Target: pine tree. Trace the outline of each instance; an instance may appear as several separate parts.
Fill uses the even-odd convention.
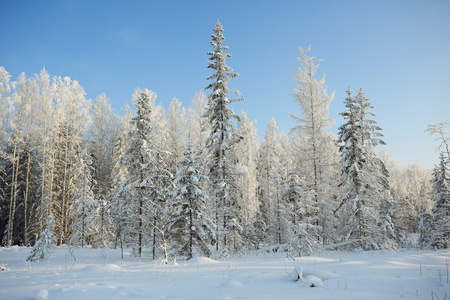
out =
[[[219,249],[219,243],[222,243],[225,250],[229,245],[234,243],[235,251],[239,244],[240,234],[242,230],[240,212],[240,205],[237,201],[235,193],[238,188],[235,177],[239,174],[235,167],[237,160],[231,149],[241,138],[236,132],[234,126],[233,119],[239,120],[239,118],[228,105],[233,102],[244,99],[237,99],[227,98],[230,91],[227,86],[229,79],[239,75],[233,72],[226,64],[226,59],[232,55],[222,52],[229,47],[221,45],[224,39],[222,26],[219,21],[215,24],[214,33],[210,36],[212,37],[211,46],[215,48],[213,52],[208,52],[210,59],[208,67],[215,71],[215,73],[206,78],[213,81],[207,85],[206,89],[211,89],[212,91],[208,98],[207,112],[204,115],[209,121],[211,125],[211,131],[210,135],[206,140],[206,144],[209,154],[209,160],[207,164],[210,183],[209,194],[214,209],[215,221],[218,230],[217,235],[216,251]]]
[[[191,145],[188,145],[186,152],[184,154],[184,159],[180,162],[181,168],[177,171],[177,176],[174,182],[177,187],[173,193],[174,201],[169,205],[172,208],[171,219],[168,230],[176,243],[176,247],[179,248],[178,254],[185,255],[189,259],[194,256],[195,248],[202,255],[209,256],[211,253],[208,246],[214,237],[215,230],[213,221],[209,219],[206,213],[206,202],[208,199],[207,195],[203,192],[200,183],[207,180],[206,176],[202,175],[202,168],[198,163],[198,157],[196,157]]]

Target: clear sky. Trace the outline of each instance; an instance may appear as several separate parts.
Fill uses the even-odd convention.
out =
[[[298,66],[298,47],[311,46],[311,53],[323,60],[318,67],[318,76],[325,74],[329,92],[335,91],[336,95],[330,107],[330,116],[337,120],[332,130],[335,134],[343,120],[339,113],[344,110],[345,91],[349,85],[354,91],[362,87],[375,107],[376,119],[383,130],[387,144],[384,148],[403,166],[415,163],[430,168],[438,161],[437,144],[424,132],[428,124],[450,120],[450,1],[381,0],[377,1],[306,1],[300,0],[256,1],[95,1],[23,1],[0,0],[0,63],[15,79],[23,71],[30,77],[45,67],[51,76],[67,76],[79,81],[85,90],[87,98],[94,99],[103,92],[110,98],[113,107],[119,110],[126,104],[131,104],[131,95],[136,87],[151,89],[158,94],[158,100],[167,108],[173,97],[178,97],[187,107],[195,93],[207,85],[206,77],[212,72],[207,67],[210,36],[215,22],[219,19],[225,30],[225,43],[233,56],[226,63],[241,76],[230,81],[229,88],[240,90],[246,101],[237,103],[233,107],[236,112],[246,111],[250,118],[257,119],[258,133],[261,138],[270,119],[274,116],[281,131],[287,132],[295,125],[288,114],[300,115],[300,108],[292,97],[295,81],[292,77]]]

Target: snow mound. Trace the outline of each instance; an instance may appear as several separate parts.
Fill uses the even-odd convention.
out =
[[[338,277],[339,276],[335,273],[330,272],[316,269],[304,269],[303,272],[303,276],[312,275],[316,276],[322,280],[323,281],[324,281]]]
[[[121,270],[123,269],[119,266],[115,264],[109,264],[105,265],[89,265],[81,269],[82,271],[87,272],[97,272],[101,273],[114,271],[119,272],[123,271]]]
[[[35,291],[33,295],[33,298],[31,299],[36,300],[47,299],[48,295],[48,290],[46,289],[42,289]]]
[[[224,288],[225,288],[242,287],[243,285],[243,284],[237,281],[229,280],[231,281],[225,281],[221,284],[220,285],[219,287]]]
[[[218,261],[205,257],[194,257],[196,258],[189,259],[187,262],[187,263],[192,264],[212,264],[219,263]]]
[[[307,276],[303,276],[302,283],[309,287],[318,287],[323,286],[325,285],[321,278],[318,277],[314,275],[305,275]]]
[[[295,282],[299,281],[309,287],[314,287],[325,286],[324,281],[337,277],[336,273],[333,273],[321,270],[313,269],[304,269],[301,267],[297,266],[294,270],[290,275],[291,280],[295,281]]]
[[[9,269],[5,267],[7,266],[5,264],[1,264],[0,267],[0,271],[9,271]]]

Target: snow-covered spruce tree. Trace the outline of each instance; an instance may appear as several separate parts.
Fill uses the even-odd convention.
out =
[[[36,261],[44,260],[45,259],[49,259],[50,256],[52,252],[51,251],[56,245],[56,238],[52,232],[47,228],[41,233],[41,234],[39,239],[38,239],[33,247],[29,256],[26,260],[31,262]]]
[[[227,86],[229,79],[239,75],[233,72],[226,64],[226,59],[231,57],[231,55],[222,51],[229,50],[227,46],[221,45],[224,39],[222,26],[218,20],[213,31],[211,45],[215,50],[207,53],[210,57],[208,68],[214,69],[215,73],[206,78],[211,81],[205,89],[211,89],[212,91],[208,98],[207,112],[204,115],[209,121],[211,125],[211,132],[209,136],[206,140],[206,145],[209,155],[209,160],[207,164],[210,186],[208,191],[211,201],[212,213],[215,218],[215,223],[217,227],[217,235],[216,250],[220,249],[218,244],[222,244],[224,250],[233,245],[236,251],[239,247],[240,239],[242,229],[241,225],[240,208],[240,203],[237,202],[236,192],[238,188],[235,177],[240,173],[235,169],[237,158],[230,149],[240,140],[240,136],[236,132],[234,126],[233,119],[239,120],[239,116],[235,114],[229,106],[232,102],[238,101],[244,99],[236,99],[228,98],[230,91]]]
[[[161,104],[154,106],[153,104],[150,115],[150,125],[152,129],[148,138],[153,143],[149,149],[149,153],[152,159],[147,163],[148,176],[145,184],[148,192],[149,206],[149,212],[147,217],[149,218],[148,230],[151,246],[152,258],[163,257],[163,260],[167,262],[167,251],[166,230],[169,222],[167,205],[170,203],[174,187],[173,182],[173,174],[169,166],[171,154],[167,141],[168,133],[167,134],[168,127],[164,109]],[[151,92],[146,90],[150,94]]]
[[[370,125],[375,121],[367,121],[366,117],[367,101],[362,101],[363,94],[361,89],[356,98],[351,97],[352,92],[349,88],[344,102],[347,110],[340,114],[348,121],[339,127],[339,137],[337,142],[340,147],[341,157],[341,168],[340,173],[342,180],[338,185],[345,188],[341,203],[334,212],[338,212],[342,207],[340,231],[343,240],[354,242],[355,246],[363,248],[378,248],[381,228],[378,226],[380,203],[385,191],[390,189],[386,176],[384,165],[375,155],[373,148],[376,144],[385,143],[378,138],[381,134],[370,134],[381,128]]]
[[[371,172],[373,183],[372,193],[371,197],[378,207],[378,230],[374,232],[374,247],[386,249],[396,249],[396,244],[395,227],[394,223],[395,217],[392,208],[392,197],[390,192],[389,173],[384,163],[375,153],[374,148],[379,145],[386,145],[382,138],[384,136],[381,132],[382,128],[378,126],[376,121],[370,118],[376,116],[373,112],[369,111],[374,107],[366,97],[361,87],[357,92],[355,100],[359,105],[361,112],[361,122],[363,143],[372,151],[371,156]],[[370,153],[370,151],[365,152]]]
[[[148,90],[143,91],[137,88],[133,98],[136,109],[136,114],[132,119],[131,123],[132,125],[129,134],[129,146],[118,162],[127,168],[127,178],[123,184],[118,194],[120,201],[119,209],[123,217],[120,221],[120,233],[124,238],[125,245],[132,247],[135,255],[142,256],[142,250],[148,243],[148,227],[151,220],[151,209],[149,185],[148,179],[150,176],[149,164],[155,159],[152,155],[151,150],[153,147],[150,135],[152,129],[150,117],[152,107],[157,95]]]
[[[287,181],[284,184],[284,189],[282,195],[285,202],[289,204],[291,212],[290,217],[290,222],[294,228],[302,222],[304,215],[304,211],[302,205],[302,200],[304,192],[303,188],[304,184],[298,177],[295,171],[293,170],[289,172]],[[294,231],[295,234],[295,228]]]
[[[433,243],[433,217],[431,213],[426,211],[419,215],[420,220],[419,223],[418,229],[420,230],[419,245],[421,249],[428,249],[430,248],[432,243]]]
[[[325,83],[325,76],[319,79],[315,78],[318,65],[315,63],[322,61],[311,56],[310,51],[310,46],[304,49],[300,47],[299,67],[294,77],[297,82],[297,88],[294,88],[295,93],[293,96],[300,106],[302,111],[301,117],[291,116],[298,125],[291,130],[291,133],[296,135],[299,140],[299,144],[295,146],[299,153],[298,156],[301,161],[302,168],[305,173],[308,187],[314,191],[314,212],[311,212],[315,218],[309,221],[313,225],[320,226],[320,220],[326,216],[319,216],[322,211],[320,207],[322,199],[325,197],[324,192],[326,189],[322,186],[325,184],[324,180],[328,175],[331,164],[330,160],[332,152],[329,146],[329,136],[324,130],[331,127],[335,120],[328,118],[329,106],[334,97],[334,91],[329,97]]]
[[[396,249],[398,242],[398,238],[395,226],[397,219],[394,209],[394,199],[391,193],[386,192],[381,195],[380,200],[378,225],[379,229],[379,236],[377,240],[378,245],[383,249]]]
[[[175,254],[185,256],[189,259],[193,257],[195,252],[209,257],[211,253],[208,246],[214,238],[215,230],[213,220],[207,217],[206,206],[207,196],[202,190],[199,182],[207,181],[207,177],[201,174],[203,168],[198,162],[198,157],[196,157],[191,145],[189,144],[184,154],[184,158],[180,163],[181,167],[177,172],[177,176],[174,182],[176,186],[176,188],[173,194],[174,199],[170,206],[171,207],[170,220],[168,230],[170,237],[175,243],[174,247],[178,249]]]
[[[449,167],[450,163],[449,159],[445,157],[443,153],[440,154],[440,162],[433,172],[433,188],[432,197],[435,203],[432,212],[433,216],[432,231],[432,241],[431,246],[438,249],[450,248],[450,171]]]

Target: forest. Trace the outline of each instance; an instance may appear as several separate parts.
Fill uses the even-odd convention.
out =
[[[319,60],[312,56],[309,47],[299,49],[298,69],[295,73],[294,101],[299,104],[299,115],[291,115],[296,125],[288,133],[280,132],[274,118],[269,122],[263,135],[259,137],[253,120],[244,112],[236,114],[231,107],[239,107],[239,92],[228,90],[227,83],[237,76],[226,63],[228,47],[222,44],[224,38],[222,25],[217,21],[211,36],[211,50],[208,54],[211,74],[205,82],[205,90],[194,95],[189,107],[184,107],[175,97],[167,109],[157,102],[157,94],[151,90],[137,88],[132,96],[133,108],[125,107],[120,114],[113,110],[106,95],[100,95],[93,101],[87,99],[80,83],[67,77],[51,77],[44,68],[39,74],[29,77],[22,73],[15,82],[4,68],[0,67],[0,240],[2,246],[34,246],[29,260],[44,258],[50,245],[103,248],[132,248],[133,255],[167,259],[171,257],[220,256],[256,249],[290,252],[297,256],[305,256],[321,249],[371,250],[413,247],[445,249],[450,246],[449,138],[445,131],[448,123],[431,124],[426,130],[436,138],[440,150],[434,170],[423,169],[418,165],[400,166],[386,151],[376,152],[376,146],[384,144],[382,130],[376,123],[373,105],[362,89],[352,91],[348,86],[346,99],[334,100],[334,93],[328,94],[324,76],[316,75]],[[334,122],[327,114],[332,100],[344,102],[346,110],[341,113],[345,122],[339,126],[337,137],[328,130]]]

